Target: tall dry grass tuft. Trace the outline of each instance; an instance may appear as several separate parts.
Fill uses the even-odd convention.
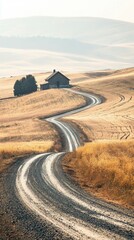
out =
[[[63,161],[63,165],[66,170],[72,173],[74,178],[78,181],[79,184],[90,192],[94,193],[94,194],[107,200],[111,200],[114,202],[129,206],[134,207],[134,142],[132,140],[124,142],[117,142],[113,141],[107,142],[99,142],[87,143],[85,146],[81,147],[76,151],[67,155]]]
[[[17,158],[18,156],[22,156],[26,155],[42,153],[44,152],[51,151],[53,147],[53,141],[32,141],[30,142],[11,142],[1,143],[0,146],[0,172],[1,172],[6,169],[6,168],[13,160],[13,158]]]

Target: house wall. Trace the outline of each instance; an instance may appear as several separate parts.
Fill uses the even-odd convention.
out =
[[[68,88],[69,86],[69,80],[65,77],[60,74],[56,74],[56,75],[51,78],[50,78],[48,82],[49,82],[49,88]]]
[[[48,83],[46,84],[41,84],[40,86],[40,90],[50,89],[49,88],[49,84]]]

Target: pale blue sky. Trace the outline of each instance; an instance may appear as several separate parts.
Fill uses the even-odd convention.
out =
[[[74,17],[77,16],[82,16],[101,17],[122,20],[127,21],[134,22],[134,0],[0,0],[0,19],[9,18],[23,17],[32,16],[70,16]]]

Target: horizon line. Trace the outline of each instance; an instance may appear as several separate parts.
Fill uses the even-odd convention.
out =
[[[10,18],[6,17],[7,18],[0,17],[0,21],[5,20],[10,20],[15,19],[13,20],[18,19],[34,18],[38,17],[37,18],[41,17],[52,18],[94,18],[108,20],[117,21],[121,22],[134,23],[134,21],[126,20],[117,19],[113,18],[102,17],[92,16],[59,16],[43,15],[33,15],[29,16],[24,16],[18,17],[20,16],[14,17],[8,17]]]

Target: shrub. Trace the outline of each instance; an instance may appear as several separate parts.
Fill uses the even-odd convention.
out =
[[[30,75],[26,75],[28,76],[22,78],[22,79],[16,81],[14,85],[14,96],[20,96],[22,95],[31,93],[37,91],[37,84],[35,79],[34,76]]]

